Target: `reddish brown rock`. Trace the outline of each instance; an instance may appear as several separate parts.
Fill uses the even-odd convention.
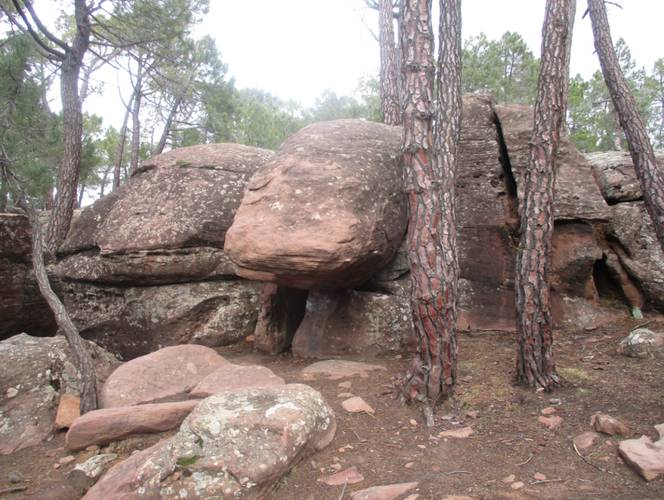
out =
[[[66,445],[68,449],[74,451],[83,449],[94,444],[103,445],[136,434],[162,432],[177,427],[200,401],[196,400],[188,400],[179,402],[151,404],[145,404],[134,406],[107,408],[88,412],[74,421],[66,435]]]
[[[368,488],[351,493],[351,500],[394,500],[408,492],[417,488],[419,483],[415,482],[408,483],[402,483],[378,486]]]
[[[344,400],[341,404],[344,410],[350,413],[367,413],[372,415],[376,412],[369,404],[360,397],[354,396],[348,399]]]
[[[385,370],[385,367],[375,364],[371,364],[346,360],[327,360],[313,363],[302,370],[303,378],[310,379],[316,376],[326,376],[331,380],[337,380],[342,378],[358,376],[362,378],[367,378],[370,372],[376,370]]]
[[[54,335],[57,328],[51,310],[42,298],[32,271],[31,260],[31,239],[29,222],[23,215],[7,213],[0,213],[0,340],[22,333],[41,336]]]
[[[609,415],[601,413],[596,413],[591,418],[591,424],[596,431],[609,435],[619,435],[627,437],[631,434],[631,430],[626,424],[615,418]]]
[[[308,386],[293,384],[218,394],[202,401],[185,420],[176,435],[133,456],[109,470],[84,498],[104,500],[131,498],[142,496],[148,498],[257,498],[265,496],[280,478],[301,460],[328,445],[334,436],[336,426],[334,414],[319,393]]]
[[[538,417],[538,422],[544,425],[547,429],[551,430],[555,430],[561,425],[563,421],[562,417],[556,415],[548,416],[542,416]]]
[[[660,439],[654,442],[647,436],[642,436],[638,439],[632,439],[621,441],[618,450],[620,455],[625,461],[632,468],[643,477],[646,481],[650,481],[664,474],[664,424],[654,426],[658,432]]]
[[[403,195],[400,156],[401,133],[399,128],[361,120],[337,120],[309,125],[285,141],[273,158],[254,175],[227,236],[225,249],[231,259],[238,267],[238,274],[247,278],[274,282],[284,286],[298,288],[349,288],[364,282],[390,262],[401,242],[406,226],[406,207]]]
[[[55,430],[68,429],[71,425],[80,415],[80,398],[78,395],[70,394],[62,394],[59,401],[54,424]]]
[[[588,431],[574,437],[573,443],[578,449],[583,450],[587,449],[593,446],[600,436],[596,432]]]
[[[168,347],[125,363],[112,373],[102,388],[100,406],[105,408],[188,399],[191,390],[207,376],[219,368],[231,365],[212,349],[196,345],[181,345]]]
[[[438,434],[439,437],[447,437],[459,439],[469,438],[474,432],[472,427],[464,427],[462,428],[454,429],[443,431]]]
[[[364,477],[354,466],[347,469],[341,471],[335,474],[318,479],[318,481],[328,485],[333,486],[349,484],[355,484],[360,482],[364,480]]]
[[[221,367],[212,372],[200,381],[190,392],[190,397],[195,398],[204,398],[223,391],[232,391],[254,387],[266,387],[285,384],[285,380],[276,375],[269,369],[258,365],[247,365],[249,366],[227,364]]]

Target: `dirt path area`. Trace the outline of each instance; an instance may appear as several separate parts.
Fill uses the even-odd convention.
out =
[[[321,391],[337,413],[338,432],[331,446],[299,464],[268,498],[276,500],[344,500],[354,491],[371,486],[417,480],[419,499],[441,499],[449,495],[465,495],[477,499],[505,498],[664,499],[664,478],[647,483],[620,461],[616,449],[621,438],[602,436],[592,448],[582,451],[582,459],[572,447],[572,437],[590,430],[590,415],[603,411],[629,424],[636,435],[657,436],[652,425],[664,423],[664,359],[630,359],[614,353],[619,339],[635,324],[627,321],[591,331],[559,334],[555,343],[558,368],[567,381],[565,387],[549,395],[511,386],[515,343],[510,335],[463,335],[460,342],[460,384],[456,395],[437,409],[434,428],[425,428],[418,408],[399,405],[393,389],[409,360],[393,358],[362,360],[384,366],[386,370],[375,371],[367,378],[353,377],[350,389],[338,387],[340,380],[317,379],[305,382]],[[28,487],[22,492],[0,495],[4,498],[77,498],[65,479],[68,471],[87,454],[75,454],[75,461],[55,469],[53,465],[66,455],[61,434],[47,444],[0,459],[0,490],[10,487],[7,477],[11,471],[31,481],[17,484]],[[271,357],[254,354],[248,344],[219,351],[237,363],[261,363],[290,382],[303,382],[301,369],[310,363],[287,356]],[[355,465],[365,480],[351,486],[330,486],[317,482],[319,478]],[[361,397],[375,409],[375,415],[351,414],[342,409],[339,394],[347,391]],[[156,442],[156,436],[111,445],[111,449],[122,456]],[[537,419],[548,406],[564,420],[556,430],[549,430]],[[473,433],[467,438],[440,437],[442,431],[471,426]],[[664,324],[649,326],[663,329]]]

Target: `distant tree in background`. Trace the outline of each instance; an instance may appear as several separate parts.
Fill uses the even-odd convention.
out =
[[[523,385],[551,390],[559,383],[554,361],[552,346],[553,340],[549,277],[551,265],[551,244],[554,222],[553,210],[555,175],[555,158],[565,117],[566,101],[565,92],[569,58],[570,16],[574,17],[574,2],[570,0],[547,0],[542,36],[542,50],[537,95],[534,111],[534,126],[530,148],[529,164],[524,177],[524,200],[520,210],[520,243],[517,251],[515,284],[517,316],[517,351],[516,374],[517,382]]]
[[[604,0],[588,0],[588,10],[592,24],[595,48],[599,58],[603,76],[610,93],[612,101],[624,133],[637,176],[639,180],[646,208],[652,220],[660,245],[664,250],[664,173],[656,162],[654,152],[643,120],[640,115],[637,102],[621,69],[620,60],[613,46]]]

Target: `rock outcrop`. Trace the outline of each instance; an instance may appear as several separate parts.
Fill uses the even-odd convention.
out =
[[[3,212],[0,216],[0,339],[4,339],[23,332],[39,336],[55,334],[56,329],[55,320],[48,306],[41,296],[32,271],[31,258],[31,236],[29,222],[24,215]]]
[[[302,459],[328,445],[334,437],[336,426],[334,413],[318,392],[305,385],[287,385],[217,394],[202,401],[185,420],[176,435],[134,455],[110,469],[85,496],[86,500],[99,499],[108,500],[134,497],[140,495],[149,498],[261,498],[276,484],[278,480]]]
[[[365,282],[391,260],[401,242],[406,226],[406,206],[403,194],[399,149],[401,133],[399,128],[360,120],[338,120],[309,125],[285,141],[272,160],[266,163],[253,177],[227,236],[226,251],[238,268],[238,274],[247,278],[273,282],[283,286],[307,289],[329,289],[352,288]]]
[[[72,356],[64,337],[32,337],[25,334],[20,334],[0,342],[0,454],[7,454],[39,443],[52,433],[59,395],[66,394],[80,394],[80,385],[79,374],[72,361]],[[116,358],[93,343],[88,342],[87,346],[94,360],[99,388],[119,362]]]
[[[57,272],[63,281],[62,290],[66,304],[83,336],[96,341],[126,358],[142,355],[167,345],[193,343],[215,346],[232,343],[253,332],[257,316],[258,289],[257,284],[238,278],[224,251],[225,237],[250,177],[273,153],[262,149],[233,144],[208,144],[173,150],[146,160],[125,185],[81,212],[61,249]]]

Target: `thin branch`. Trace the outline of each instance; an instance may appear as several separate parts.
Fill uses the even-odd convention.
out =
[[[58,38],[49,31],[36,14],[32,5],[31,0],[24,0],[24,4],[37,27],[46,37],[48,39],[63,49],[65,53],[69,48],[65,42]],[[15,5],[17,4],[17,0],[13,0]]]
[[[47,57],[55,57],[61,60],[65,58],[65,53],[57,50],[51,47],[44,42],[39,34],[35,31],[30,22],[27,16],[21,7],[17,0],[11,0],[17,12],[24,22],[27,30],[33,39],[39,46],[43,50],[50,55]]]

